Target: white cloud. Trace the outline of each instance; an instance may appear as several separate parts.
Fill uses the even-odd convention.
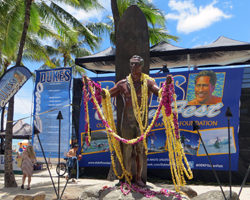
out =
[[[170,10],[175,11],[166,15],[166,18],[169,19],[178,20],[177,29],[178,32],[187,34],[191,32],[198,31],[198,30],[206,28],[210,26],[216,22],[220,21],[223,19],[227,19],[231,17],[231,15],[228,15],[218,8],[214,5],[218,2],[215,0],[210,4],[206,6],[200,6],[198,9],[193,2],[193,0],[180,1],[176,0],[170,0],[168,6],[172,9]]]
[[[57,5],[59,5],[68,12],[72,15],[77,19],[80,21],[85,21],[94,20],[101,21],[106,12],[111,12],[111,5],[110,0],[99,0],[99,3],[105,8],[102,10],[98,10],[94,9],[87,11],[80,9],[76,9],[68,5],[63,4],[61,3]]]
[[[233,9],[233,6],[231,1],[227,2],[223,2],[223,6],[224,8],[228,8]]]

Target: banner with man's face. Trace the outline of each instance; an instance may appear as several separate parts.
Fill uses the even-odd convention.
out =
[[[231,169],[237,171],[238,165],[239,150],[238,139],[239,117],[239,102],[240,98],[243,73],[243,68],[236,68],[232,69],[198,70],[182,72],[155,74],[149,75],[154,78],[160,88],[169,73],[174,77],[175,92],[177,96],[178,117],[180,133],[180,140],[190,166],[193,169],[201,169],[212,170],[204,148],[198,135],[197,131],[193,131],[193,120],[200,126],[200,132],[206,148],[216,170],[228,170],[228,145],[231,149],[231,159],[234,164]],[[108,167],[110,164],[110,156],[108,142],[105,128],[99,119],[95,109],[93,107],[92,103],[89,103],[90,124],[92,132],[92,140],[89,147],[84,142],[85,137],[84,106],[81,106],[81,112],[79,130],[79,138],[84,146],[82,152],[83,158],[80,162],[80,166],[103,166]],[[166,144],[166,137],[165,128],[162,119],[161,113],[159,118],[148,137],[148,168],[169,168],[168,150]],[[159,103],[158,97],[152,94],[149,98],[149,108],[148,117],[150,123],[154,116]],[[115,84],[115,77],[101,77],[92,79],[99,83],[102,88],[112,88]],[[230,118],[230,129],[228,127],[228,119],[225,115],[228,106],[234,116]],[[116,110],[115,98],[112,98],[113,113],[116,120]],[[230,130],[230,144],[228,142],[228,135]]]

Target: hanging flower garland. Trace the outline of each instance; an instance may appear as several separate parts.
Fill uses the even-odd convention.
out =
[[[123,158],[120,145],[120,142],[113,137],[115,136],[110,135],[110,134],[107,127],[106,127],[109,146],[111,157],[111,161],[115,175],[120,179],[121,179],[125,176],[126,181],[130,184],[131,184],[132,176],[132,174],[127,171],[124,166],[123,162]],[[103,111],[104,115],[107,120],[108,124],[110,124],[110,128],[116,132],[116,128],[113,116],[111,104],[111,99],[109,91],[105,89],[102,90],[105,92],[105,98],[102,99]],[[114,152],[116,153],[118,160],[122,169],[122,174],[120,177],[117,172],[114,160]]]
[[[141,94],[142,98],[141,99],[141,104],[139,108],[137,96],[133,81],[131,74],[130,73],[127,79],[131,90],[131,96],[133,108],[134,115],[140,127],[140,129],[144,130],[145,129],[147,124],[147,120],[145,120],[144,125],[143,124],[143,120],[145,119],[147,119],[148,113],[148,105],[147,107],[148,99],[148,93],[147,80],[149,76],[143,73],[141,75],[140,82],[142,83],[141,86]]]
[[[97,101],[95,93],[94,88],[91,87],[91,85],[89,85],[90,94],[92,95],[91,100],[92,101],[94,102],[96,110],[97,110],[97,114],[99,118],[102,122],[104,125],[104,126],[108,128],[108,132],[116,138],[117,140],[126,144],[131,144],[133,145],[143,140],[143,138],[147,136],[151,130],[156,120],[157,119],[158,119],[160,113],[160,109],[162,105],[161,102],[159,105],[157,109],[156,113],[147,129],[142,135],[137,137],[138,138],[131,139],[129,140],[122,138],[113,131],[110,126],[103,114],[103,113],[100,107],[100,104],[97,103]],[[111,107],[111,103],[109,103],[110,105]]]
[[[172,84],[168,84],[164,83],[162,89],[163,87],[162,94],[163,104],[162,108],[163,120],[165,126],[167,149],[169,152],[169,158],[170,166],[172,177],[173,182],[175,186],[176,191],[180,191],[180,186],[185,186],[186,183],[185,180],[183,171],[189,179],[193,179],[193,175],[187,160],[179,138],[180,138],[178,120],[176,99],[176,95],[174,92],[173,78],[172,80]],[[187,170],[183,163],[183,158],[186,165],[188,169]],[[174,110],[172,110],[171,104],[174,103]]]
[[[122,138],[116,134],[116,131],[112,112],[111,101],[103,101],[103,107],[105,111],[105,117],[103,114],[100,107],[100,97],[101,87],[97,84],[92,81],[93,80],[88,79],[89,91],[92,96],[91,100],[98,112],[97,113],[103,124],[105,125],[108,135],[110,147],[111,158],[114,169],[113,149],[118,156],[119,163],[123,163],[123,160],[119,144],[120,141],[124,143],[133,145],[143,140],[145,141],[146,137],[149,133],[154,125],[155,122],[158,118],[161,110],[163,116],[163,120],[166,130],[167,141],[166,144],[168,148],[171,171],[173,181],[175,185],[176,191],[180,191],[180,186],[185,186],[184,172],[190,180],[193,176],[184,152],[181,145],[179,138],[180,138],[179,131],[177,110],[176,97],[174,92],[173,77],[169,84],[165,82],[159,92],[160,103],[159,104],[156,112],[151,123],[147,128],[145,132],[141,131],[141,136],[129,140]],[[147,113],[143,106],[139,107],[137,103],[136,110],[139,124],[143,129],[147,127],[143,127],[141,118],[139,113]],[[121,177],[125,176],[128,183],[131,184],[132,175],[129,173],[123,167],[123,173]],[[188,169],[187,171],[183,163],[183,158]],[[172,111],[172,101],[174,104],[174,111]],[[107,97],[108,95],[108,91],[105,91]],[[136,104],[135,99],[133,100]]]
[[[87,85],[83,84],[83,101],[84,105],[85,117],[85,132],[87,135],[85,138],[85,140],[88,147],[89,145],[91,140],[90,131],[89,115],[89,111],[88,106],[89,96],[87,92],[86,86]]]
[[[142,98],[141,99],[141,104],[139,108],[137,96],[133,81],[131,74],[127,77],[128,83],[130,87],[131,93],[131,97],[133,108],[134,115],[139,125],[139,128],[142,136],[146,128],[148,120],[145,119],[148,119],[148,87],[147,80],[149,79],[153,80],[146,74],[142,73],[141,75],[140,82],[142,83],[141,86],[141,94]],[[145,150],[145,154],[147,155],[147,147],[146,134],[144,134],[143,141],[144,146]],[[143,126],[143,122],[144,120],[144,124]]]

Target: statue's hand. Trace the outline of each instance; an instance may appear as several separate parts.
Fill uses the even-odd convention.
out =
[[[106,99],[104,98],[106,98],[106,94],[104,90],[102,90],[101,93],[102,98]]]
[[[167,85],[171,84],[172,82],[172,77],[173,76],[169,75],[166,77],[166,81]]]

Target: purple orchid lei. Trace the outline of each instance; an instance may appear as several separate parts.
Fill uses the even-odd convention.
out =
[[[172,111],[171,103],[174,101],[173,97],[174,91],[174,87],[173,83],[167,85],[165,81],[163,85],[162,97],[158,107],[156,111],[156,116],[153,125],[148,132],[147,135],[149,134],[155,123],[157,121],[161,111],[162,106],[166,107],[165,108],[166,114],[169,117]],[[92,96],[94,95],[99,105],[101,105],[102,97],[100,93],[101,93],[102,89],[100,85],[92,80],[88,79],[88,85],[92,86],[94,89],[94,93]],[[173,115],[173,120],[175,128],[175,135],[178,140],[179,138],[179,132],[177,114],[174,110]],[[86,103],[87,103],[89,99],[89,95],[87,93],[86,88],[84,91],[84,95],[85,115],[85,122],[86,120],[85,128],[85,132],[88,126],[88,125],[86,113]],[[115,133],[110,127],[107,121],[101,117],[101,115],[98,111],[97,114],[99,118],[102,122],[104,126],[105,126],[110,130],[107,130],[111,133]],[[143,133],[132,145],[142,141],[145,135],[145,133]],[[124,143],[128,143],[128,140],[115,136],[116,140],[120,141]],[[93,98],[91,98],[91,102],[93,103],[95,109],[97,110],[97,108],[93,100]],[[88,87],[89,93],[91,93],[90,89]]]
[[[131,190],[134,192],[139,193],[143,195],[147,198],[152,198],[156,196],[157,195],[164,195],[168,197],[171,195],[175,196],[177,199],[182,200],[182,197],[178,194],[167,189],[162,189],[159,191],[154,191],[147,188],[143,188],[138,186],[139,185],[133,184],[129,185],[128,183],[122,182],[121,183],[120,190],[124,195],[128,195]],[[104,186],[102,190],[100,191],[103,191],[107,189],[110,190],[117,189],[117,187],[112,187]],[[125,192],[124,187],[125,185],[127,188],[127,190]]]
[[[147,198],[152,198],[156,196],[157,195],[164,195],[168,197],[168,196],[172,195],[179,199],[180,200],[182,199],[182,197],[174,192],[171,191],[166,189],[161,189],[159,192],[155,191],[145,188],[140,187],[135,184],[131,184],[131,186],[130,186],[132,190],[138,193],[140,193],[146,197]]]
[[[121,181],[121,185],[120,188],[123,194],[126,195],[131,191],[130,185],[128,183],[122,182]],[[122,188],[124,188],[124,184],[126,186],[128,190],[126,191]]]
[[[87,106],[88,108],[89,95],[86,88],[85,84],[83,84],[83,92],[84,98],[83,98],[85,117],[85,133],[88,133],[89,132],[89,128],[87,127],[89,127],[89,123],[87,119],[90,117],[88,117],[88,113]],[[85,138],[87,146],[89,146],[88,137],[88,136]]]
[[[97,101],[99,105],[101,105],[102,99],[101,93],[102,89],[100,85],[97,83],[96,83],[92,80],[88,79],[88,85],[92,86],[93,87],[95,91],[94,94]],[[95,110],[96,108],[96,107],[94,103],[92,98],[91,97],[91,102],[93,103]],[[90,88],[89,91],[90,93]]]
[[[174,130],[175,136],[178,140],[180,138],[179,133],[178,116],[176,111],[172,111],[172,107],[171,105],[173,101],[175,101],[175,99],[173,97],[173,96],[175,92],[174,90],[173,77],[172,78],[172,82],[169,84],[168,85],[165,81],[162,87],[163,88],[162,95],[162,103],[165,108],[165,112],[167,117],[169,117],[171,114],[172,112],[173,116]]]

